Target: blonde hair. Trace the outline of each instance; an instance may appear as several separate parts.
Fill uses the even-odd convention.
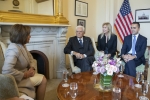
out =
[[[105,24],[107,26],[108,30],[108,39],[112,38],[111,37],[112,31],[112,27],[110,23],[108,22],[106,22],[102,24],[102,28]],[[104,35],[104,33],[100,33],[102,34],[101,37],[101,39]]]

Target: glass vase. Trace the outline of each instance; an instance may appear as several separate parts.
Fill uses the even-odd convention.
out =
[[[105,75],[101,74],[100,77],[100,89],[104,91],[111,91],[112,89],[112,80],[113,76],[107,75]]]

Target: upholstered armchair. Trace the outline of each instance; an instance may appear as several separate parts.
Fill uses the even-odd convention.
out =
[[[70,54],[68,54],[69,59],[72,72],[73,73],[80,73],[81,71],[82,70],[78,67],[74,65],[73,56]],[[91,39],[95,52],[96,55],[96,52],[98,52],[98,51],[95,44],[94,38],[91,38]],[[94,55],[94,56],[95,56],[95,55]]]
[[[0,74],[0,100],[5,100],[16,97],[19,97],[19,93],[16,82],[15,81],[14,77],[10,75],[6,75]]]
[[[6,47],[4,43],[0,41],[0,75],[2,71],[2,67],[4,63],[4,56],[6,49]]]

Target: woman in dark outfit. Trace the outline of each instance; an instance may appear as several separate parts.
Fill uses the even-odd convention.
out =
[[[103,23],[102,27],[103,31],[98,37],[98,46],[97,47],[98,51],[105,52],[103,53],[108,54],[109,59],[110,58],[113,58],[115,56],[117,49],[117,36],[116,35],[112,33],[112,27],[110,23],[106,22],[107,23]]]

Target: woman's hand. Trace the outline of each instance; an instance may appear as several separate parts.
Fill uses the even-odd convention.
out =
[[[30,77],[33,77],[35,73],[35,69],[32,67],[28,70],[30,74]]]
[[[24,78],[26,78],[33,77],[35,73],[35,70],[32,66],[29,70],[24,73]]]

